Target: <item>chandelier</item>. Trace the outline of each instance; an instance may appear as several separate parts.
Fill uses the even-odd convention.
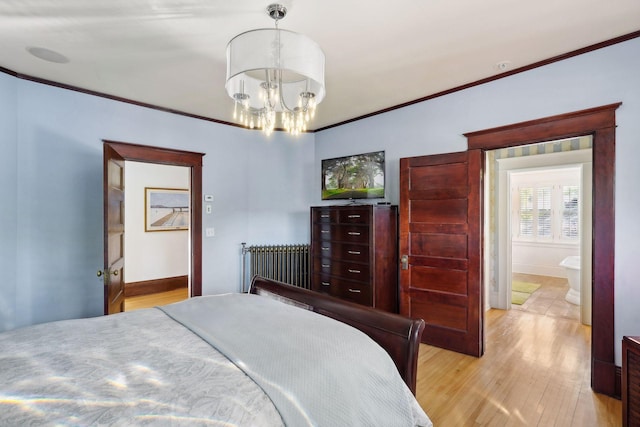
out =
[[[268,15],[275,20],[275,28],[256,29],[239,34],[228,43],[226,52],[227,62],[226,91],[234,101],[234,120],[239,120],[245,127],[262,129],[266,134],[270,134],[277,128],[296,134],[306,131],[308,122],[314,117],[316,107],[325,97],[324,74],[325,56],[318,44],[304,35],[278,28],[278,21],[286,16],[287,10],[282,4],[272,4],[267,7]]]

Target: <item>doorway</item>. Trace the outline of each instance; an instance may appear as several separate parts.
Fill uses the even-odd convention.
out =
[[[485,253],[492,255],[485,257],[484,280],[487,301],[492,308],[506,309],[515,308],[526,311],[530,305],[533,312],[580,320],[585,325],[591,325],[591,309],[592,199],[592,146],[591,135],[513,148],[486,151],[485,208]],[[570,292],[570,299],[564,298],[571,288],[567,281],[568,273],[581,276],[571,284],[580,284],[579,289]],[[577,261],[577,269],[567,269],[562,264],[568,258],[572,265]]]
[[[164,305],[187,299],[189,295],[189,220],[190,168],[182,166],[125,161],[125,190],[124,199],[125,213],[124,266],[126,273],[124,286],[125,290],[125,311]]]
[[[587,135],[591,135],[593,143],[592,159],[593,163],[593,210],[592,296],[591,382],[594,391],[612,396],[620,396],[620,371],[615,364],[614,295],[614,283],[615,214],[614,210],[615,176],[615,111],[622,103],[617,103],[575,112],[466,134],[469,150],[491,150],[501,148],[521,146],[535,143]]]
[[[124,161],[130,161],[166,165],[183,166],[189,168],[190,190],[190,215],[189,246],[190,250],[189,265],[190,296],[202,296],[202,158],[205,154],[164,148],[104,140],[104,148],[119,158],[124,169]],[[109,212],[110,201],[107,181],[107,169],[105,165],[105,188],[104,195],[105,217],[105,236],[104,241],[105,263],[104,267],[105,275],[105,314],[120,311],[124,308],[124,304],[109,304],[109,297],[108,286],[111,264],[111,260],[109,247],[116,243],[121,246],[124,239],[124,232],[120,232],[114,239],[109,233],[108,214],[114,213],[112,208]],[[117,276],[125,277],[121,267]],[[123,211],[122,203],[116,211]]]

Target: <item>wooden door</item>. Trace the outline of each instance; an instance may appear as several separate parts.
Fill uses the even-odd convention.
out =
[[[422,339],[424,343],[480,357],[484,350],[483,317],[483,302],[481,281],[482,221],[481,209],[482,195],[481,175],[482,171],[482,150],[473,150],[465,152],[400,159],[401,188],[400,193],[400,311],[403,315],[424,319],[426,326]]]
[[[124,158],[108,145],[104,143],[103,170],[104,175],[103,182],[104,214],[104,268],[103,272],[104,290],[104,314],[111,314],[124,311],[124,203],[124,175],[125,165]]]

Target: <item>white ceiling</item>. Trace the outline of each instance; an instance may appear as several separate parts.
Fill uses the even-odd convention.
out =
[[[497,63],[509,60],[509,71],[640,30],[640,0],[393,0],[283,0],[290,11],[279,27],[302,33],[317,41],[325,52],[327,95],[310,127],[315,130],[499,74]],[[233,104],[224,91],[226,67],[225,49],[229,39],[240,33],[254,28],[274,27],[266,12],[267,0],[4,0],[0,4],[0,66],[17,73],[126,99],[232,123]],[[26,51],[31,47],[46,48],[67,56],[69,63],[52,63],[36,58]]]

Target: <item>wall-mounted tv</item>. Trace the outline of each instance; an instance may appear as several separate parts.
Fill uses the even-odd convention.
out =
[[[322,200],[372,199],[385,197],[385,151],[372,152],[322,160]]]

